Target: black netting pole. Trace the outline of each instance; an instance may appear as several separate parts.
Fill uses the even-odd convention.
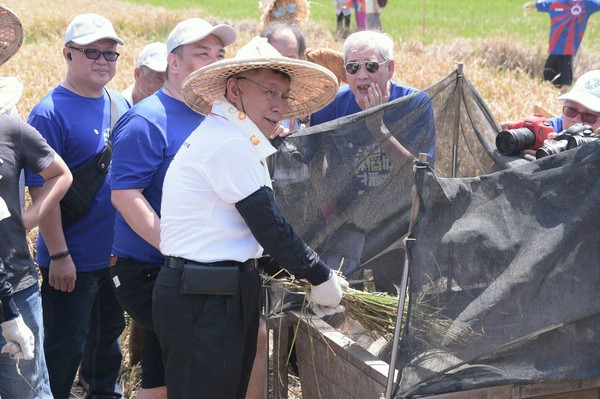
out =
[[[406,293],[408,284],[409,260],[408,252],[406,252],[402,276],[395,327],[392,348],[391,356],[389,364],[388,375],[385,399],[391,399],[393,394],[393,389],[397,356],[402,322],[403,311],[406,299]],[[419,213],[420,207],[420,198],[418,194],[416,186],[413,186],[412,201],[412,207],[409,222],[408,234],[405,241],[414,240],[411,233],[416,219]],[[417,163],[416,173],[427,165],[427,154],[420,153]]]
[[[457,177],[458,152],[458,148],[460,131],[460,107],[461,101],[456,101],[455,116],[453,136],[452,147],[451,177],[453,178]],[[459,62],[457,66],[457,80],[456,89],[458,96],[455,98],[462,99],[462,89],[464,76],[463,73],[463,63]]]

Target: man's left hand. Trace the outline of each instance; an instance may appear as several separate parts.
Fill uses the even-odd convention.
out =
[[[271,140],[279,137],[285,137],[289,135],[291,133],[289,129],[284,127],[280,125],[278,125],[269,137]]]

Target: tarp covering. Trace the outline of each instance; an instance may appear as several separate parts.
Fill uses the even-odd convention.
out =
[[[397,397],[427,393],[431,394],[512,383],[568,380],[600,376],[600,256],[599,251],[600,221],[600,141],[528,164],[476,178],[451,179],[438,177],[430,170],[419,170],[416,181],[420,198],[420,212],[407,247],[410,258],[410,317],[400,346],[402,378]]]
[[[284,214],[304,239],[336,268],[341,264],[349,279],[361,279],[365,268],[372,270],[379,290],[395,293],[394,285],[400,278],[403,255],[401,239],[408,229],[408,217],[411,205],[411,190],[414,184],[413,160],[407,157],[398,157],[386,147],[391,138],[373,132],[382,119],[392,136],[416,157],[421,152],[428,152],[435,147],[435,167],[440,175],[475,176],[495,168],[525,161],[503,156],[495,150],[494,141],[497,129],[495,121],[471,83],[456,71],[420,93],[395,100],[373,109],[301,130],[285,143],[271,160],[274,189],[277,201]],[[301,161],[291,154],[300,155]],[[458,160],[453,168],[452,159]]]
[[[508,383],[573,379],[600,375],[600,272],[597,203],[600,193],[598,172],[600,144],[594,143],[534,162],[499,154],[494,145],[498,125],[470,81],[457,70],[439,82],[418,93],[363,112],[299,131],[286,141],[271,161],[275,196],[284,216],[332,268],[339,268],[358,286],[371,277],[376,290],[395,294],[401,280],[404,258],[404,239],[407,235],[415,176],[421,205],[407,250],[410,258],[409,315],[402,339],[397,365],[401,373],[396,397],[440,393]],[[413,158],[435,147],[435,155],[428,160],[430,167],[415,172]],[[397,149],[397,142],[413,154],[410,158]]]

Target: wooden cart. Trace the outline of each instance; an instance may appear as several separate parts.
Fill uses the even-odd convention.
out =
[[[325,322],[317,318],[305,318],[292,310],[278,317],[269,319],[267,324],[273,335],[273,385],[272,398],[279,399],[287,398],[287,362],[289,343],[295,333],[296,355],[302,393],[302,399],[378,399],[385,398],[389,365],[375,356],[348,337]],[[528,398],[545,399],[600,399],[600,376],[593,379],[549,382],[516,386],[507,385],[421,397],[423,399],[524,399]]]

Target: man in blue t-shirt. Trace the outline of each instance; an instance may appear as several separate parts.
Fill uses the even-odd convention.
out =
[[[45,336],[45,351],[52,392],[56,399],[69,398],[71,387],[79,367],[81,376],[88,384],[88,397],[120,398],[121,394],[117,382],[122,360],[119,338],[125,326],[123,311],[117,299],[110,281],[109,266],[110,251],[113,239],[115,211],[110,202],[110,190],[105,181],[94,198],[89,211],[76,221],[63,225],[58,205],[48,216],[39,219],[40,231],[37,243],[37,259],[43,279],[41,287]],[[111,121],[126,111],[129,105],[120,94],[113,92],[109,95],[105,87],[115,75],[118,55],[117,46],[125,44],[116,34],[110,21],[98,14],[82,14],[75,17],[67,27],[62,54],[67,64],[67,77],[31,110],[28,122],[42,134],[49,144],[64,160],[71,171],[76,171],[103,150],[110,133]],[[34,201],[40,196],[41,176],[28,173],[25,177]]]
[[[551,82],[558,87],[571,85],[573,78],[573,58],[576,54],[583,38],[589,17],[594,13],[600,10],[600,0],[536,0],[525,4],[524,8],[528,9],[536,7],[539,12],[545,12],[549,13],[551,20],[548,51],[549,55],[544,66],[543,79]]]
[[[138,103],[118,121],[114,131],[113,159],[108,179],[112,191],[111,198],[117,210],[114,242],[112,248],[111,273],[119,301],[135,321],[141,324],[144,329],[142,356],[142,383],[137,395],[138,399],[167,397],[161,351],[152,323],[152,292],[156,277],[164,261],[164,257],[159,250],[160,234],[160,216],[163,180],[168,167],[182,143],[204,120],[204,116],[191,109],[184,101],[181,92],[181,86],[190,73],[202,67],[224,58],[225,48],[236,39],[237,33],[231,26],[222,24],[214,26],[201,18],[192,18],[180,22],[169,35],[167,42],[167,78],[162,89]]]
[[[393,39],[385,33],[373,31],[361,31],[350,35],[345,41],[343,48],[344,61],[348,85],[342,86],[333,102],[311,115],[310,122],[311,126],[317,125],[366,110],[405,97],[404,103],[392,113],[388,113],[373,127],[372,118],[366,118],[367,130],[357,130],[335,134],[316,134],[307,138],[304,159],[309,162],[319,150],[325,155],[329,169],[346,169],[360,160],[360,165],[355,165],[353,178],[331,202],[323,205],[322,214],[327,218],[345,209],[356,198],[364,192],[384,183],[395,165],[401,167],[420,153],[426,153],[431,165],[435,159],[435,126],[430,97],[424,92],[391,80],[394,72]],[[358,277],[360,258],[365,240],[364,234],[351,226],[340,230],[330,237],[323,255],[328,265],[336,268],[343,263],[343,270],[349,278]],[[396,125],[410,115],[411,119],[407,132],[399,131],[389,134],[388,126]]]

